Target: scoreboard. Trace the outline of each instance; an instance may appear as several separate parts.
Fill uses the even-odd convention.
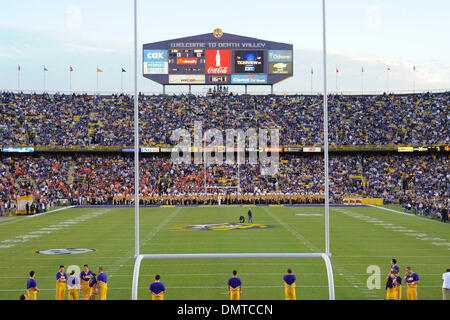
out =
[[[219,28],[211,33],[147,44],[143,45],[143,76],[164,85],[199,85],[204,84],[271,85],[293,76],[293,45],[224,33]]]

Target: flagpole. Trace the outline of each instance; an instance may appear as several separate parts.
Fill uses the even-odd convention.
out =
[[[361,69],[361,93],[363,96],[364,92],[364,87],[363,74],[364,76],[363,66]]]
[[[336,96],[338,93],[338,69],[336,65]]]
[[[311,96],[313,93],[313,69],[311,69]]]
[[[18,65],[18,93],[20,93],[20,65]]]
[[[99,73],[98,69],[99,71],[98,66],[97,64],[96,71],[96,94],[98,94],[99,87],[98,80],[98,74]]]
[[[413,67],[413,92],[415,95],[415,73],[416,69],[414,65]]]
[[[45,92],[45,79],[46,81],[45,77],[46,79],[45,74],[45,66],[44,64],[43,75],[43,92]]]
[[[121,68],[121,91],[123,94],[123,72]]]
[[[387,73],[387,92],[389,95],[389,67],[388,66],[386,71]]]
[[[72,73],[70,67],[69,70],[69,91],[72,91],[72,86],[71,75]]]

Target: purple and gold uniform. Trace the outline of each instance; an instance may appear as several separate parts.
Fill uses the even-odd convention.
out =
[[[391,264],[390,271],[391,275],[394,271],[400,272],[399,267],[399,266],[395,264]]]
[[[296,294],[295,290],[296,284],[296,276],[292,274],[287,274],[283,277],[285,288],[285,299],[288,300],[296,300]]]
[[[95,296],[97,295],[98,290],[98,284],[96,279],[95,278],[91,278],[89,282],[89,293],[90,299],[95,300]]]
[[[407,292],[407,300],[417,300],[417,286],[418,286],[417,282],[419,281],[419,276],[415,273],[411,273],[413,274],[407,274],[405,280],[407,287],[406,294]]]
[[[397,276],[395,279],[395,288],[394,292],[395,294],[396,300],[401,300],[402,294],[402,280],[401,276]]]
[[[228,280],[228,287],[230,295],[230,299],[233,300],[240,300],[241,291],[242,283],[240,278],[236,277],[233,277]]]
[[[27,281],[27,299],[30,300],[37,300],[37,284],[35,279],[31,278],[30,277]]]
[[[107,276],[104,272],[100,272],[97,277],[98,289],[99,300],[107,300]]]
[[[386,284],[386,299],[389,300],[396,300],[395,281],[394,283],[395,278],[393,274],[391,274],[387,277],[391,278],[392,282],[392,287],[388,287],[388,284]]]
[[[152,296],[152,300],[163,300],[166,289],[163,283],[159,282],[154,282],[150,285],[149,289],[151,292]]]
[[[92,271],[90,270],[86,271],[88,272],[82,271],[80,273],[80,277],[81,287],[84,301],[85,300],[89,300],[90,289],[89,284],[90,276],[92,273]]]
[[[61,274],[59,271],[56,275],[56,300],[64,300],[65,296],[66,286],[67,274],[65,273]]]

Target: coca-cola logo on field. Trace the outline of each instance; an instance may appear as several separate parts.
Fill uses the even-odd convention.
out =
[[[230,50],[206,50],[206,74],[231,74],[231,57]]]

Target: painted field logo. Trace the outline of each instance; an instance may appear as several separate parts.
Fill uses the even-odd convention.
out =
[[[74,248],[64,248],[62,249],[52,249],[35,251],[35,253],[39,254],[54,255],[76,254],[87,253],[97,251],[94,249]]]
[[[172,228],[172,229],[179,230],[220,230],[218,231],[227,230],[233,230],[256,229],[261,229],[270,228],[274,226],[259,224],[255,224],[235,223],[222,223],[218,224],[209,224],[189,225],[177,227]]]

